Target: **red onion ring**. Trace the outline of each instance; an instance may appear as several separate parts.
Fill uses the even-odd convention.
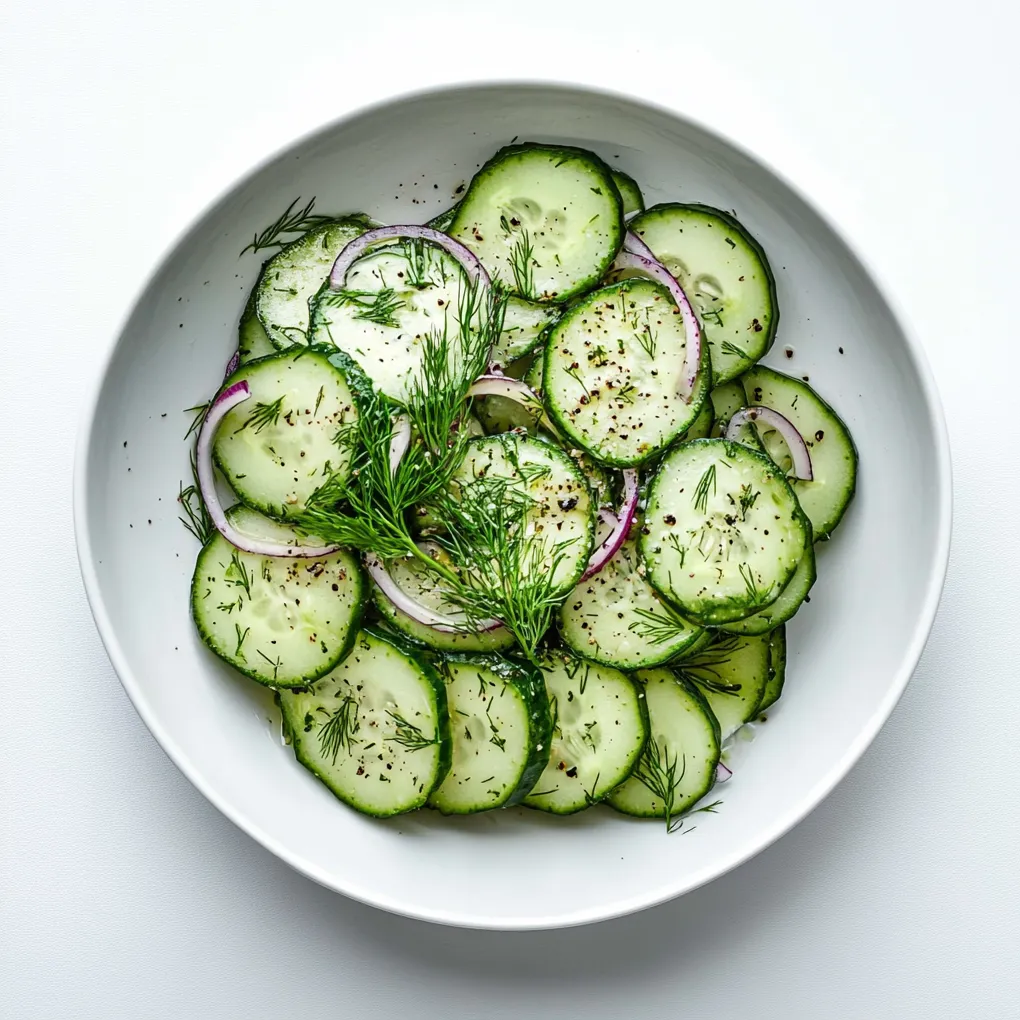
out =
[[[582,582],[597,574],[616,553],[626,540],[634,520],[638,503],[638,472],[634,469],[623,470],[624,490],[624,498],[618,514],[600,511],[605,516],[607,525],[612,520],[611,530],[595,549],[581,578]]]
[[[467,392],[467,397],[477,397],[498,396],[513,400],[519,403],[529,410],[540,412],[544,411],[542,401],[534,391],[523,381],[491,372],[478,378]]]
[[[655,255],[645,242],[633,232],[629,231],[625,234],[623,245],[623,249],[631,253],[636,254],[652,261],[658,261]]]
[[[613,266],[614,270],[633,269],[644,273],[669,290],[682,318],[686,336],[684,368],[678,391],[685,402],[690,403],[693,397],[693,391],[700,365],[702,344],[700,324],[682,287],[675,277],[657,260],[631,250],[627,246],[631,237],[643,248],[648,249],[635,235],[628,233],[624,248],[617,256]]]
[[[769,407],[755,405],[738,410],[731,418],[726,431],[725,438],[730,441],[736,441],[740,430],[745,424],[760,421],[776,431],[786,443],[792,459],[792,476],[798,479],[808,481],[814,480],[810,453],[803,437],[794,424],[780,413]]]
[[[716,779],[716,783],[724,783],[732,777],[733,772],[730,768],[720,761],[717,766]]]
[[[417,622],[443,633],[457,633],[486,632],[502,626],[502,622],[493,618],[481,621],[477,625],[469,630],[464,627],[468,619],[463,616],[459,618],[435,612],[416,600],[405,592],[393,579],[382,560],[373,553],[367,553],[364,559],[367,570],[375,583],[385,597],[399,610]]]
[[[338,551],[339,546],[304,546],[297,544],[284,545],[252,538],[239,532],[230,525],[219,499],[215,484],[212,450],[215,433],[227,413],[250,396],[250,390],[247,382],[242,380],[229,386],[218,394],[207,412],[198,437],[196,452],[196,465],[201,495],[213,524],[221,535],[231,544],[242,551],[257,555],[276,557],[299,557],[314,558],[326,556]]]
[[[355,238],[344,247],[333,265],[329,279],[329,287],[336,292],[342,289],[351,266],[373,246],[385,242],[409,238],[427,241],[440,247],[460,263],[471,280],[488,286],[491,282],[488,274],[476,256],[464,245],[438,230],[420,225],[397,225],[374,228]]]

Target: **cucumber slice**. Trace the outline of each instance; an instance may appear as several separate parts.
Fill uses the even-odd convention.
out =
[[[347,654],[356,636],[363,598],[363,577],[357,560],[346,550],[318,559],[255,556],[237,549],[217,532],[199,553],[191,588],[191,611],[201,638],[212,651],[243,674],[263,684],[279,688],[300,686],[328,672]],[[301,541],[299,534],[244,507],[236,506],[227,511],[228,521],[244,534],[281,543]]]
[[[534,301],[563,302],[593,287],[606,272],[619,250],[623,237],[622,202],[609,168],[596,154],[572,147],[524,144],[502,148],[476,174],[458,208],[449,233],[473,250],[492,275],[521,297]]]
[[[647,721],[642,693],[629,678],[619,671],[559,652],[551,653],[543,663],[542,671],[553,711],[552,745],[547,767],[524,802],[527,806],[555,814],[571,814],[603,799],[628,776],[644,747],[647,734]]]
[[[256,291],[253,289],[246,304],[239,323],[238,336],[238,346],[239,364],[244,364],[276,353],[277,349],[270,340],[256,313],[255,304]]]
[[[651,207],[631,221],[629,229],[641,238],[678,279],[697,311],[711,354],[713,376],[717,384],[733,379],[750,367],[768,351],[774,340],[779,317],[775,281],[763,249],[732,215],[707,206],[669,203]]]
[[[448,771],[450,759],[449,726],[444,683],[429,663],[386,633],[367,627],[360,632],[349,656],[326,676],[306,688],[278,694],[284,729],[298,761],[316,776],[343,802],[363,813],[378,817],[392,816],[422,807]]]
[[[810,539],[810,528],[789,485],[770,459],[741,445],[720,439],[703,439],[675,446],[663,459],[651,483],[639,547],[652,585],[688,618],[706,625],[718,625],[749,617],[775,600],[793,575]]]
[[[579,655],[603,664],[625,670],[656,666],[690,651],[707,637],[707,631],[684,620],[662,600],[644,577],[645,570],[637,550],[637,538],[641,524],[635,522],[628,539],[601,571],[577,585],[567,597],[559,612],[558,629],[564,643]]]
[[[308,499],[325,480],[348,469],[351,456],[350,445],[336,440],[357,421],[357,409],[344,375],[321,352],[300,346],[244,365],[226,381],[225,386],[246,380],[252,395],[227,413],[217,433],[214,445],[215,461],[243,503],[271,516],[286,519],[302,512]]]
[[[536,354],[524,377],[524,381],[538,394],[541,395],[543,391],[544,373],[545,353],[544,345],[536,349]]]
[[[514,636],[505,626],[487,632],[467,633],[447,633],[438,631],[413,619],[398,608],[372,584],[372,592],[375,605],[388,624],[416,642],[437,650],[451,652],[490,652],[506,649],[514,644]],[[437,612],[448,614],[457,610],[443,598],[443,589],[435,577],[417,560],[408,558],[397,561],[390,561],[387,565],[390,575],[398,586],[424,605]],[[442,555],[436,547],[435,554]]]
[[[541,343],[544,334],[556,321],[560,313],[558,306],[527,301],[512,294],[507,300],[501,333],[490,355],[490,363],[502,367],[529,354]]]
[[[548,763],[550,728],[549,705],[541,674],[536,668],[494,657],[486,658],[450,657],[443,661],[452,741],[452,763],[449,773],[428,799],[430,805],[445,814],[467,814],[510,805],[521,801],[534,785]]]
[[[696,439],[706,438],[710,436],[713,427],[714,419],[711,401],[706,398],[698,415],[681,437],[683,441],[692,441]]]
[[[711,406],[713,417],[713,422],[710,433],[712,438],[720,438],[724,436],[730,420],[735,413],[745,407],[747,403],[740,380],[734,380],[714,387],[711,392],[709,402]]]
[[[769,636],[739,636],[721,635],[711,645],[676,668],[677,675],[699,689],[719,723],[721,739],[725,740],[745,723],[753,719],[758,714],[771,674]]]
[[[817,576],[815,556],[813,546],[809,544],[792,577],[775,601],[758,612],[742,620],[731,623],[722,624],[719,629],[730,633],[747,634],[762,634],[770,632],[793,617],[807,598]]]
[[[628,217],[645,209],[644,200],[637,182],[629,174],[614,168],[611,173],[621,197],[623,216]]]
[[[647,280],[634,278],[600,289],[574,305],[552,330],[546,346],[543,388],[546,405],[556,428],[598,460],[617,466],[640,465],[668,445],[696,421],[708,394],[710,373],[704,360],[690,404],[683,401],[676,388],[684,369],[686,342],[682,321],[666,288]]]
[[[440,213],[427,222],[427,226],[442,232],[447,233],[455,217],[459,204],[458,203]]]
[[[769,634],[769,650],[770,676],[757,712],[762,713],[780,699],[785,682],[787,657],[787,647],[785,626],[779,626]]]
[[[649,738],[631,776],[608,797],[611,806],[624,813],[635,816],[664,818],[669,826],[672,818],[687,811],[714,786],[721,749],[719,727],[705,701],[695,689],[666,669],[643,670],[635,675],[643,685],[649,720]]]
[[[315,228],[285,247],[266,263],[256,287],[255,308],[270,341],[279,349],[284,349],[296,343],[305,344],[309,342],[310,315],[309,304],[327,278],[337,257],[348,243],[369,228],[365,218],[355,216],[334,221]]]
[[[312,300],[311,342],[340,348],[359,364],[376,389],[397,402],[405,403],[415,381],[419,378],[426,349],[426,339],[432,336],[446,336],[451,369],[456,373],[464,356],[458,310],[470,284],[459,264],[442,249],[427,243],[411,242],[381,247],[355,262],[347,276],[345,288],[335,292],[325,283]]]
[[[510,433],[470,440],[463,460],[454,473],[454,488],[477,490],[487,484],[507,482],[508,491],[523,494],[534,502],[525,517],[524,535],[527,547],[535,551],[520,564],[523,579],[551,574],[551,592],[560,594],[569,591],[577,582],[589,559],[594,536],[594,511],[587,482],[578,466],[562,450],[541,438]]]
[[[810,450],[813,474],[813,481],[791,480],[791,485],[812,525],[815,541],[829,538],[843,516],[856,491],[858,455],[849,430],[832,408],[805,382],[759,366],[743,377],[742,382],[748,404],[759,404],[770,407],[784,415],[798,428]],[[789,470],[791,461],[785,442],[773,431],[758,424],[759,435],[767,452],[783,471]]]

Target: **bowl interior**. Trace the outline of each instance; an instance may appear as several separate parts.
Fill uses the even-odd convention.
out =
[[[194,783],[239,825],[300,870],[328,886],[387,909],[451,923],[498,927],[549,926],[607,917],[661,901],[710,879],[759,851],[812,808],[856,759],[892,709],[927,635],[944,567],[948,528],[946,455],[937,406],[916,355],[867,272],[831,227],[786,183],[729,143],[669,113],[617,96],[552,86],[489,86],[446,90],[398,100],[344,120],[295,145],[252,174],[202,217],[172,250],[138,300],[110,358],[80,455],[76,508],[83,569],[101,631],[119,674],[149,727]],[[197,545],[178,521],[177,486],[189,476],[185,409],[208,399],[236,342],[237,320],[262,258],[239,250],[298,195],[330,213],[363,210],[385,222],[422,222],[443,209],[487,155],[514,138],[563,141],[593,149],[641,182],[647,201],[689,200],[731,209],[764,245],[777,275],[782,321],[769,364],[809,378],[849,422],[862,456],[857,498],[833,541],[819,548],[819,580],[808,604],[789,626],[790,664],[785,698],[738,752],[735,777],[716,794],[724,804],[685,838],[599,808],[565,820],[519,809],[456,820],[420,814],[382,823],[360,817],[333,799],[283,748],[271,694],[223,667],[200,643],[189,620],[188,587]]]

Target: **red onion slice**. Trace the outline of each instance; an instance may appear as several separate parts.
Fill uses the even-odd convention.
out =
[[[502,626],[502,622],[493,618],[481,621],[470,628],[467,624],[467,617],[462,615],[458,617],[439,613],[425,606],[402,589],[391,576],[382,560],[373,553],[368,553],[364,560],[367,570],[382,593],[396,608],[414,620],[439,632],[448,633],[486,632]]]
[[[671,273],[657,260],[629,249],[628,245],[632,237],[641,248],[649,249],[634,234],[628,233],[624,248],[617,256],[613,266],[615,270],[632,269],[642,272],[668,289],[681,315],[686,337],[684,369],[677,390],[686,403],[690,403],[693,397],[693,391],[700,365],[702,342],[701,332],[697,317],[681,285]]]
[[[599,572],[616,553],[625,541],[635,518],[638,502],[638,472],[634,469],[628,469],[623,472],[624,488],[624,498],[618,515],[600,511],[600,515],[605,514],[607,524],[612,525],[608,533],[596,547],[582,576],[581,581],[585,581]]]
[[[738,410],[731,418],[726,431],[725,439],[736,442],[741,427],[749,423],[760,421],[776,431],[781,436],[788,446],[792,461],[792,476],[798,479],[808,481],[813,480],[813,471],[809,450],[802,435],[791,421],[775,410],[764,406],[755,405]]]
[[[733,772],[730,768],[720,761],[717,766],[716,781],[718,783],[724,783],[732,777]]]
[[[655,255],[649,247],[635,233],[628,231],[625,236],[623,244],[623,249],[631,253],[636,254],[652,261],[658,261]]]
[[[240,364],[240,351],[235,351],[226,365],[224,373],[224,379],[229,378],[238,368]]]
[[[338,551],[339,546],[304,546],[297,544],[282,544],[256,539],[242,534],[230,525],[219,499],[215,484],[212,451],[214,437],[219,426],[227,413],[250,396],[250,390],[247,382],[242,380],[224,389],[215,399],[209,409],[199,433],[196,450],[196,463],[200,492],[211,519],[218,532],[231,544],[242,551],[257,555],[279,557],[301,557],[312,558],[326,556]]]
[[[410,418],[405,414],[401,414],[396,419],[391,437],[389,449],[389,463],[391,475],[395,475],[398,465],[409,447],[411,436],[411,425]]]
[[[491,282],[488,274],[476,256],[464,245],[438,230],[420,225],[396,225],[376,228],[361,234],[346,245],[336,260],[330,273],[329,286],[334,292],[343,289],[349,271],[354,262],[366,254],[370,248],[381,243],[409,238],[427,241],[440,247],[460,263],[471,280],[488,286]]]
[[[501,374],[490,373],[479,377],[472,385],[467,394],[468,397],[475,397],[498,396],[513,400],[523,405],[526,409],[540,413],[544,411],[542,401],[534,391],[524,382]]]

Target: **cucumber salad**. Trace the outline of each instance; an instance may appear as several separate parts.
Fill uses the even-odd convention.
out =
[[[324,216],[294,205],[248,247],[278,249],[265,263],[241,317],[238,350],[193,428],[195,483],[180,493],[187,524],[203,542],[194,570],[190,608],[199,635],[212,652],[242,674],[275,690],[286,740],[299,761],[347,806],[378,818],[425,808],[461,815],[514,805],[565,815],[603,802],[627,815],[664,820],[671,832],[730,771],[724,762],[731,737],[780,698],[786,670],[785,624],[808,599],[815,576],[814,542],[831,537],[855,491],[857,456],[845,424],[808,383],[759,364],[775,339],[779,316],[775,281],[763,248],[731,214],[705,205],[669,202],[646,208],[637,182],[589,151],[561,145],[513,144],[498,151],[460,191],[458,204],[427,224],[381,225],[366,215]]]

